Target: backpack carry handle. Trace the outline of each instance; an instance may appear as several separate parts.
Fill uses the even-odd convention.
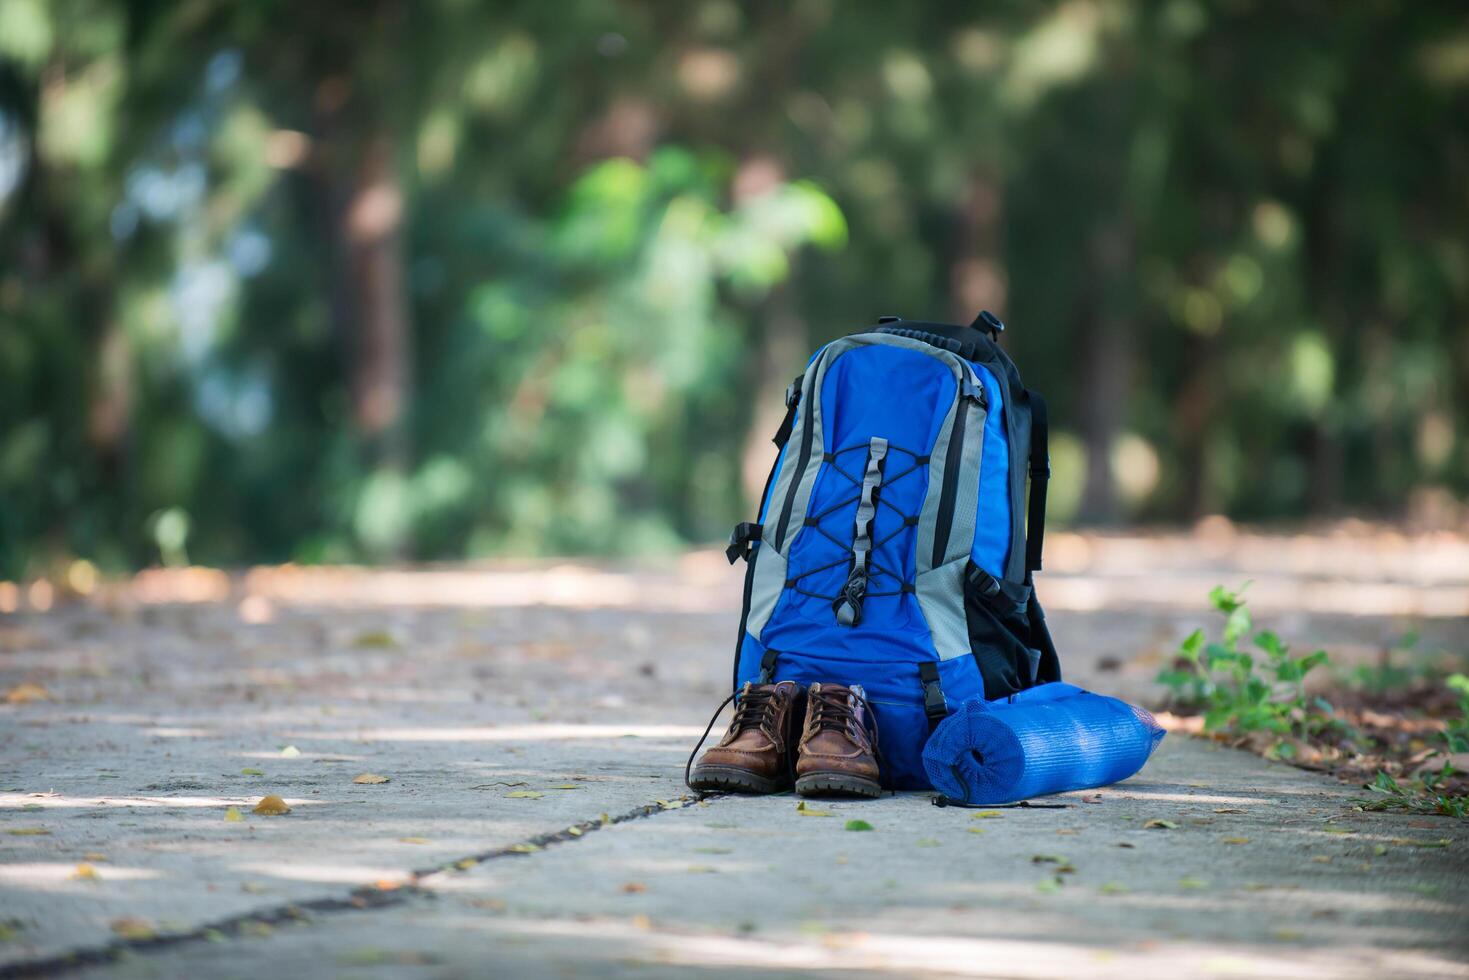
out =
[[[887,315],[878,317],[877,332],[913,338],[952,352],[967,360],[977,359],[987,332],[995,341],[1005,328],[1004,322],[987,310],[981,312],[971,324],[967,326],[926,321],[907,320],[899,316]]]

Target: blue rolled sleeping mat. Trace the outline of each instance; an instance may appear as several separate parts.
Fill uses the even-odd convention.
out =
[[[1129,777],[1141,769],[1166,734],[1149,712],[1114,698],[1098,695],[1065,683],[1056,682],[1040,685],[999,701],[969,700],[937,726],[923,750],[923,764],[933,788],[956,802],[991,805],[1020,801],[1047,794],[1105,786]]]

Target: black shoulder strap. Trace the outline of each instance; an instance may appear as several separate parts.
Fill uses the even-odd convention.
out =
[[[1048,446],[1048,419],[1046,402],[1040,394],[1028,389],[1026,393],[1031,410],[1031,443],[1029,461],[1030,486],[1027,519],[1026,577],[1028,582],[1032,572],[1041,570],[1047,491],[1050,469]]]

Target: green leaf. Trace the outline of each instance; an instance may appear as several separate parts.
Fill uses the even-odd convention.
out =
[[[1197,661],[1206,641],[1206,637],[1202,629],[1195,629],[1180,645],[1178,653],[1180,657],[1192,661]]]
[[[860,831],[858,832],[872,831],[875,829],[871,824],[864,820],[857,819],[847,820],[844,826],[844,830],[849,831]]]

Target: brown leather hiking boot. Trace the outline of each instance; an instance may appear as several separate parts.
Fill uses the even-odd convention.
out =
[[[875,721],[870,716],[862,688],[813,682],[807,690],[807,706],[804,731],[797,750],[795,791],[804,796],[826,795],[876,797],[881,795]]]
[[[789,787],[791,777],[790,756],[794,723],[794,710],[802,690],[795,681],[783,681],[776,684],[746,684],[738,696],[734,719],[720,742],[705,753],[686,780],[691,789],[703,792],[729,791],[751,793],[774,793]]]

